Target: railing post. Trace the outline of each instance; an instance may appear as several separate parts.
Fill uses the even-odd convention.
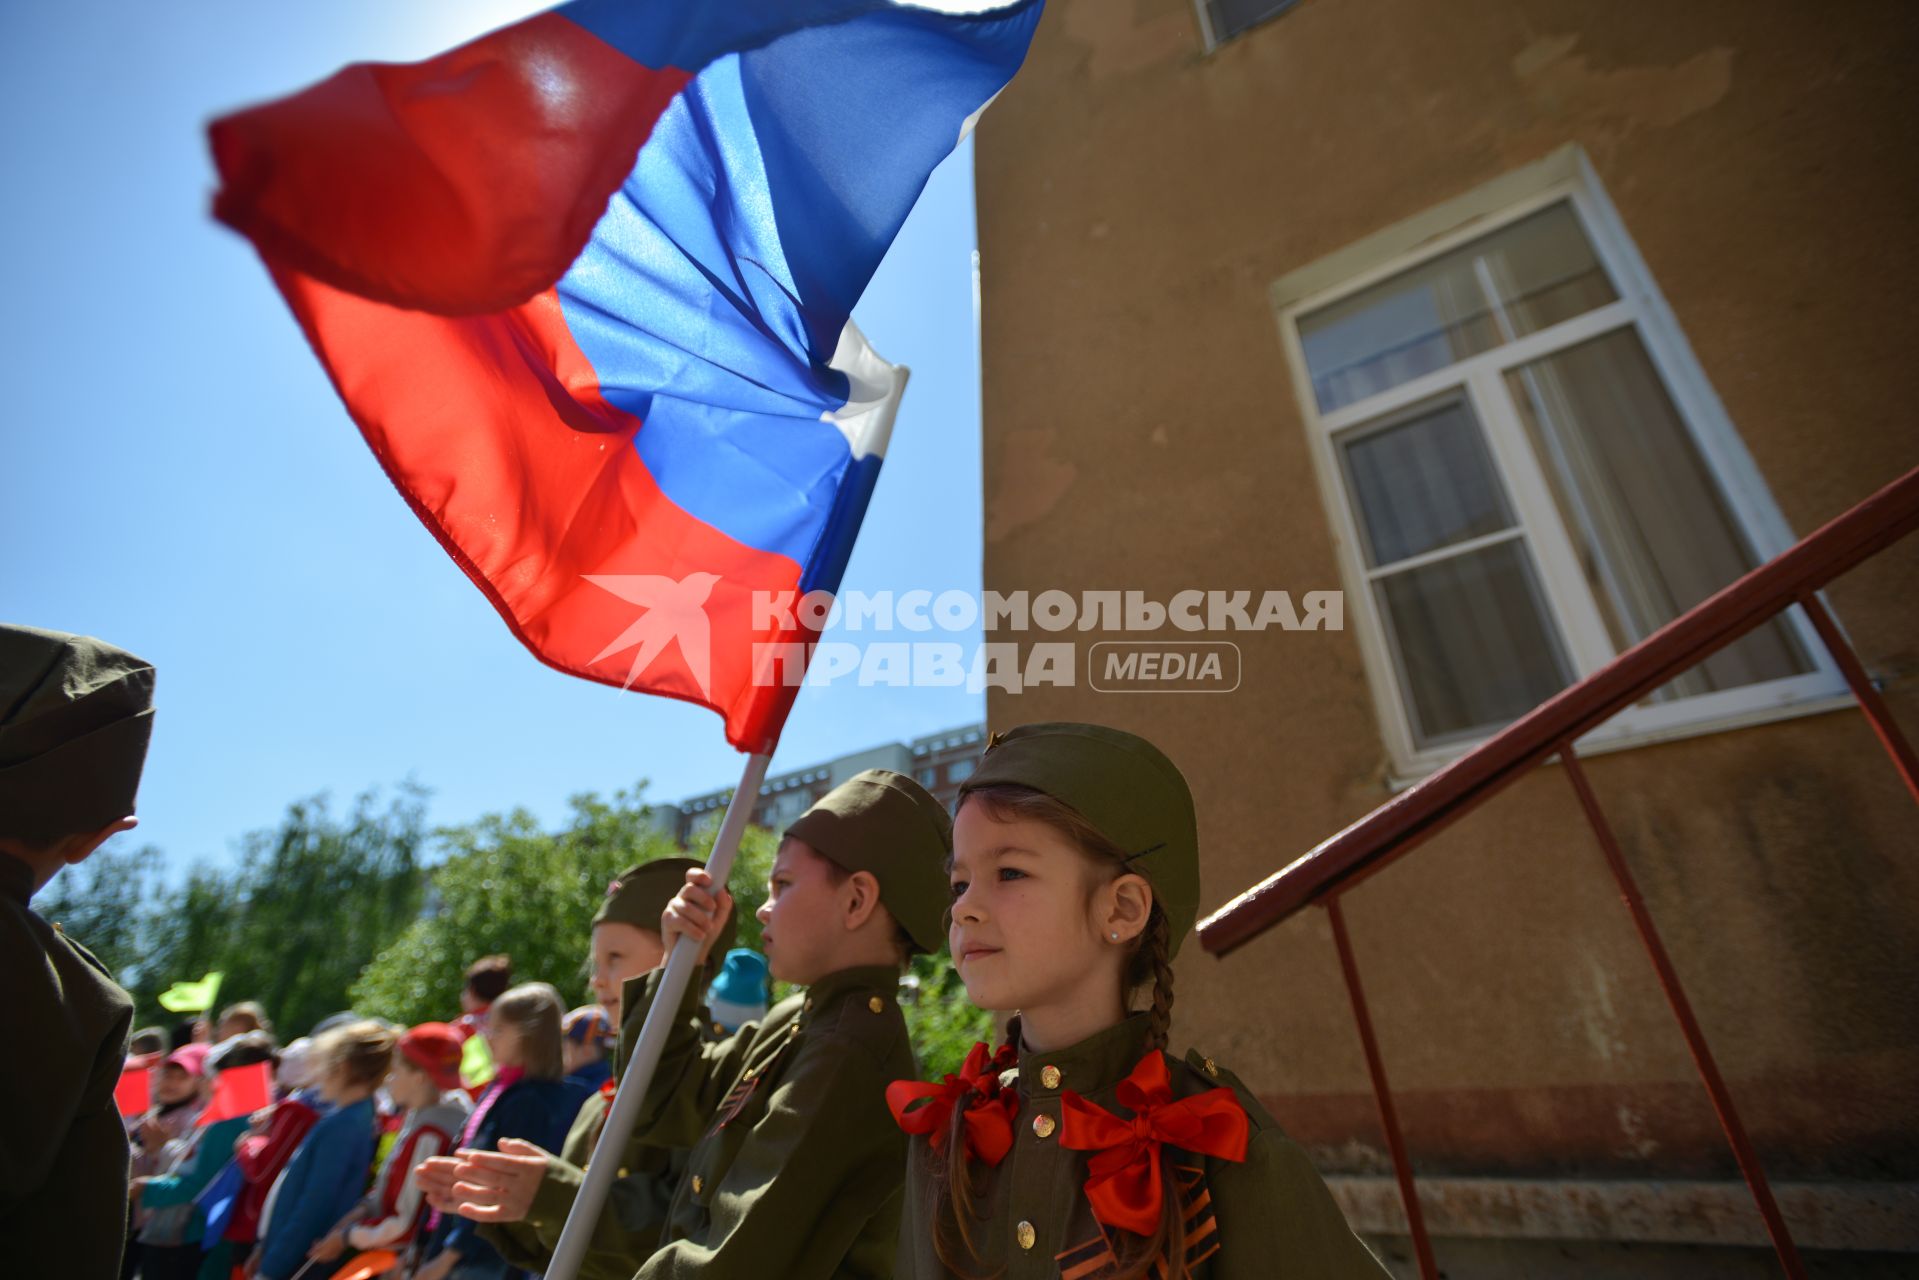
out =
[[[1894,721],[1889,707],[1824,605],[1816,595],[1809,592],[1799,597],[1799,602],[1852,689],[1869,723],[1889,754],[1915,801],[1919,803],[1919,758]]]
[[[1422,1277],[1426,1280],[1438,1280],[1439,1274],[1418,1199],[1409,1158],[1403,1139],[1382,1060],[1375,1037],[1338,895],[1327,898],[1325,904],[1373,1085],[1382,1125],[1385,1132]]]
[[[1669,956],[1622,853],[1581,768],[1571,740],[1562,743],[1558,755],[1598,841],[1649,956],[1662,989],[1679,1024],[1711,1102],[1761,1214],[1784,1271],[1792,1280],[1804,1280],[1806,1272],[1782,1215],[1773,1196],[1762,1165],[1748,1137]]]

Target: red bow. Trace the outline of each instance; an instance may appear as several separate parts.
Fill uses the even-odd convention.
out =
[[[1143,1236],[1156,1231],[1162,1212],[1161,1146],[1166,1143],[1188,1152],[1243,1162],[1251,1125],[1233,1090],[1222,1087],[1174,1102],[1166,1060],[1158,1050],[1150,1050],[1117,1089],[1118,1101],[1135,1113],[1125,1120],[1069,1091],[1062,1092],[1061,1146],[1093,1152],[1084,1189],[1097,1221]]]
[[[958,1074],[946,1074],[941,1084],[904,1080],[892,1082],[886,1089],[886,1102],[900,1128],[909,1134],[928,1136],[933,1151],[940,1152],[944,1147],[953,1107],[970,1092],[979,1092],[981,1098],[967,1107],[964,1116],[966,1154],[995,1166],[1002,1161],[1013,1143],[1012,1117],[1018,1106],[1018,1094],[1000,1089],[999,1074],[1016,1060],[1010,1044],[991,1057],[986,1044],[979,1041],[968,1054]]]
[[[617,1091],[618,1083],[617,1077],[610,1077],[600,1085],[598,1093],[604,1098],[611,1100]]]

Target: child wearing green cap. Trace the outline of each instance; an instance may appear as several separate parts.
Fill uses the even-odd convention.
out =
[[[1195,920],[1199,896],[1196,817],[1186,781],[1169,759],[1140,737],[1102,726],[1051,722],[993,734],[978,767],[961,787],[950,867],[949,943],[970,1000],[982,1009],[1016,1014],[997,1054],[980,1044],[940,1086],[900,1079],[887,1092],[894,1119],[911,1136],[898,1276],[1211,1280],[1245,1277],[1378,1278],[1387,1273],[1352,1233],[1310,1162],[1239,1081],[1210,1058],[1169,1054],[1174,954]],[[1144,1009],[1131,1011],[1131,996],[1149,992]]]
[[[422,1172],[432,1204],[482,1223],[478,1233],[515,1266],[536,1272],[546,1269],[600,1137],[618,1078],[615,1074],[584,1099],[557,1156],[520,1139],[504,1139],[496,1152],[475,1152],[428,1161]],[[703,865],[689,858],[664,858],[634,866],[612,882],[592,921],[587,980],[599,1007],[616,1027],[620,1023],[623,984],[651,972],[663,962],[666,948],[659,931],[661,917],[688,872]],[[627,1280],[658,1245],[668,1206],[686,1165],[685,1154],[632,1140],[621,1151],[619,1172],[580,1268],[583,1280]],[[731,943],[733,922],[723,925],[721,944]]]
[[[759,912],[771,976],[808,989],[775,1005],[763,1019],[716,1043],[702,1045],[691,1002],[679,1010],[636,1130],[643,1142],[687,1150],[688,1170],[675,1193],[661,1247],[637,1271],[638,1280],[761,1278],[812,1280],[892,1277],[899,1229],[905,1140],[886,1115],[886,1082],[915,1070],[906,1027],[897,1003],[899,970],[913,950],[936,951],[941,943],[950,822],[940,803],[910,778],[890,771],[867,770],[832,790],[787,829],[769,877],[769,899]],[[710,949],[732,901],[703,871],[692,871],[661,921],[668,947],[683,932]],[[658,987],[658,975],[628,985],[625,1034],[635,1036]]]

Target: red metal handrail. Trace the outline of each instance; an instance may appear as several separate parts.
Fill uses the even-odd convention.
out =
[[[1558,756],[1621,893],[1787,1276],[1801,1278],[1806,1272],[1727,1087],[1638,886],[1578,761],[1574,741],[1622,709],[1794,604],[1802,605],[1915,800],[1919,802],[1919,760],[1816,592],[1849,569],[1919,527],[1919,469],[1915,469],[1654,633],[1593,675],[1564,690],[1470,752],[1340,832],[1208,917],[1198,928],[1203,947],[1221,956],[1312,904],[1326,907],[1422,1275],[1437,1280],[1438,1268],[1420,1210],[1413,1174],[1339,901],[1344,892],[1404,855],[1552,756]]]

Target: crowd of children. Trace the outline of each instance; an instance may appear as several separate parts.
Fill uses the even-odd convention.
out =
[[[662,962],[660,919],[693,860],[672,858],[632,869],[612,885],[593,922],[588,984],[600,1002],[566,1011],[557,989],[545,983],[513,984],[510,958],[486,955],[467,968],[457,1019],[402,1028],[348,1014],[335,1015],[281,1048],[264,1011],[253,1001],[230,1005],[215,1022],[184,1023],[170,1052],[165,1031],[149,1027],[132,1035],[125,1071],[145,1073],[151,1105],[126,1121],[133,1156],[123,1280],[321,1280],[359,1261],[408,1280],[504,1280],[536,1273],[551,1254],[534,1236],[432,1208],[424,1193],[436,1169],[502,1152],[557,1152],[584,1164],[613,1091],[612,1066],[623,985]],[[653,1177],[628,1179],[615,1199],[636,1233],[619,1256],[644,1256],[656,1241],[670,1188],[685,1162],[633,1143],[628,1163]],[[757,953],[736,949],[727,954],[731,979],[711,985],[744,1020],[764,1014],[764,966]],[[272,1098],[249,1110],[221,1109],[219,1074],[244,1067],[271,1075]],[[715,1022],[702,1035],[724,1034]]]
[[[370,1248],[404,1249],[415,1236],[422,1199],[410,1169],[418,1160],[449,1151],[469,1109],[457,1072],[460,1039],[446,1024],[430,1023],[399,1032],[383,1023],[351,1017],[330,1019],[313,1034],[281,1050],[257,1009],[241,1005],[222,1017],[219,1030],[230,1030],[236,1012],[254,1025],[209,1043],[189,1042],[168,1052],[154,1046],[162,1032],[137,1033],[126,1070],[149,1072],[151,1109],[128,1120],[134,1173],[129,1186],[129,1233],[120,1275],[141,1280],[227,1280],[236,1275],[274,1278],[331,1274],[334,1262]],[[234,1108],[223,1096],[221,1075],[245,1068],[264,1072],[262,1105]]]

